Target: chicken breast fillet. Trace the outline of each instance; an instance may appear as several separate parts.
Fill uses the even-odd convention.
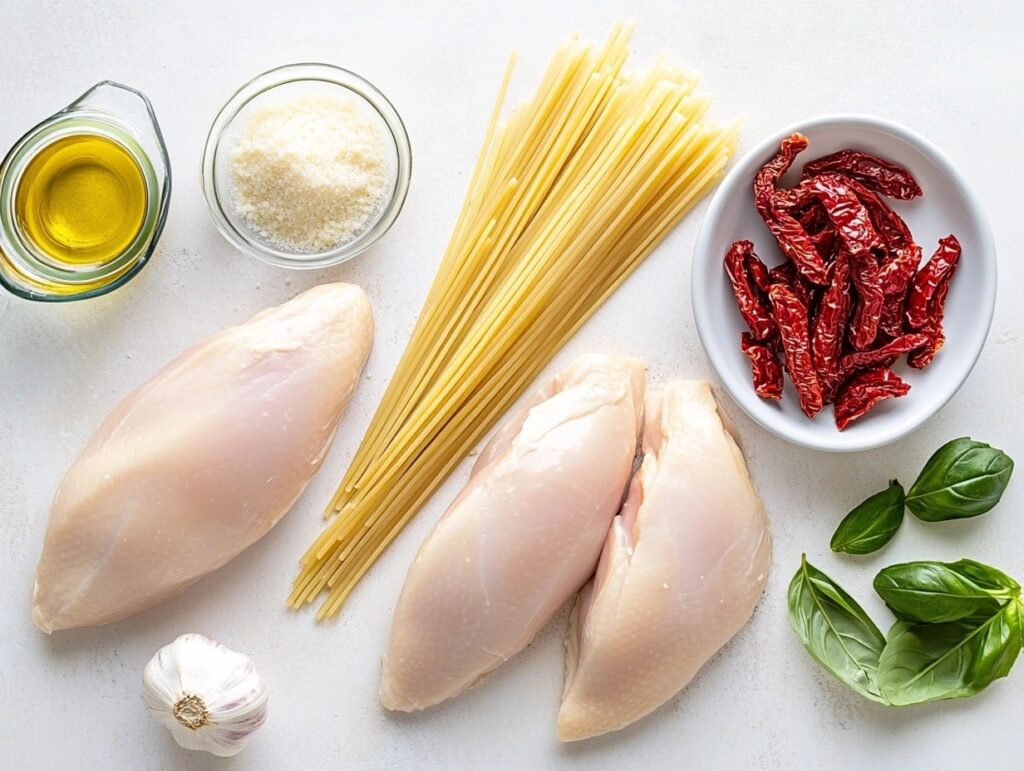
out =
[[[567,641],[566,678],[556,733],[564,741],[580,740],[624,727],[651,712],[689,683],[703,664],[746,623],[761,595],[769,568],[771,545],[765,512],[753,487],[740,450],[725,427],[707,382],[672,382],[661,397],[648,397],[643,464],[632,481],[626,503],[611,527],[594,580],[582,590],[572,616]]]
[[[115,622],[159,603],[226,563],[269,531],[297,499],[322,462],[369,353],[373,336],[371,307],[362,289],[344,283],[317,287],[195,345],[130,394],[107,417],[63,479],[54,500],[34,588],[33,619],[43,632]]]
[[[609,526],[621,504],[635,456],[642,417],[643,364],[632,360],[592,356],[577,360],[537,394],[520,414],[498,431],[478,459],[469,482],[430,533],[411,566],[395,611],[389,644],[383,659],[380,700],[387,709],[409,711],[431,706],[459,694],[524,647],[593,573]]]

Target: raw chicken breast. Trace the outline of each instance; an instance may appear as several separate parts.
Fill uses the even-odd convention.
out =
[[[370,350],[373,335],[371,306],[361,288],[344,283],[317,287],[195,345],[128,396],[108,416],[64,478],[56,494],[35,581],[32,618],[44,632],[116,621],[160,603],[227,562],[267,533],[297,499],[323,460]]]
[[[423,543],[410,569],[395,612],[388,649],[383,659],[380,700],[387,709],[409,711],[425,708],[455,696],[522,649],[593,573],[607,530],[622,501],[636,453],[643,403],[643,364],[632,360],[592,356],[577,360],[534,397],[525,410],[500,429],[478,458],[471,479]]]
[[[580,740],[624,727],[654,710],[688,683],[703,664],[746,623],[762,593],[770,563],[771,542],[764,509],[751,483],[740,450],[724,426],[707,382],[672,382],[661,399],[648,398],[642,468],[635,474],[623,511],[613,522],[594,580],[581,592],[572,616],[567,642],[566,679],[557,727],[558,737],[565,741]]]

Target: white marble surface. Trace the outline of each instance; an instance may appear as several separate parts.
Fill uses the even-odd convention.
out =
[[[0,145],[7,147],[28,127],[104,77],[125,81],[150,95],[164,128],[176,177],[170,216],[160,249],[142,275],[110,297],[60,306],[16,303],[0,328],[0,603],[0,766],[13,769],[560,768],[1020,768],[1019,735],[1024,716],[1024,664],[978,699],[893,711],[865,702],[824,675],[807,657],[787,627],[784,592],[802,551],[846,585],[880,620],[888,617],[869,589],[875,569],[902,559],[976,557],[1024,578],[1024,481],[1016,479],[999,509],[979,520],[934,527],[911,520],[884,554],[858,561],[831,556],[826,543],[841,513],[894,475],[909,483],[931,451],[947,438],[970,433],[1024,459],[1017,395],[1024,355],[1020,210],[1024,6],[1014,2],[827,3],[605,2],[428,3],[243,1],[191,2],[5,0],[0,8]],[[525,651],[473,692],[439,709],[415,716],[386,715],[375,701],[378,661],[401,580],[417,544],[469,472],[464,465],[371,572],[336,623],[316,625],[309,612],[291,613],[282,604],[300,554],[321,527],[320,511],[346,465],[397,361],[458,209],[506,56],[513,45],[521,52],[520,91],[531,85],[556,43],[574,29],[599,37],[624,13],[639,22],[634,48],[638,64],[667,49],[704,73],[719,117],[746,114],[745,145],[804,116],[843,111],[875,113],[904,123],[932,139],[962,168],[987,207],[1002,258],[999,303],[987,349],[962,392],[927,426],[894,446],[853,456],[825,455],[788,446],[736,414],[754,476],[771,512],[776,540],[775,572],[756,616],[679,697],[645,720],[618,734],[564,748],[552,736],[561,683],[563,614]],[[51,496],[65,468],[115,401],[189,343],[326,279],[363,284],[374,303],[379,333],[365,376],[322,471],[289,516],[262,542],[173,602],[115,626],[45,636],[30,625],[29,594]],[[240,256],[217,235],[205,211],[198,184],[199,154],[212,115],[239,84],[269,67],[305,59],[336,63],[365,75],[393,100],[407,123],[414,151],[413,183],[405,212],[382,245],[348,265],[316,273],[288,273]],[[141,669],[154,650],[185,631],[200,631],[250,655],[271,685],[270,721],[245,752],[230,762],[185,752],[147,715],[139,697]],[[626,351],[648,360],[652,378],[710,376],[688,309],[688,263],[705,204],[690,215],[558,358],[554,367],[587,350]]]

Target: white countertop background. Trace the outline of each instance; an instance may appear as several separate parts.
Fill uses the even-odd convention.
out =
[[[1024,6],[1016,2],[558,2],[190,2],[5,0],[0,6],[0,146],[7,148],[28,128],[101,79],[117,79],[150,96],[166,136],[175,177],[170,217],[152,264],[127,286],[97,300],[61,305],[14,303],[0,329],[0,767],[14,769],[569,768],[806,769],[1019,768],[1024,706],[1024,663],[979,698],[894,711],[866,702],[828,677],[811,661],[787,626],[784,592],[802,551],[861,600],[885,628],[889,618],[870,588],[877,568],[908,559],[976,557],[1024,579],[1024,470],[993,514],[971,521],[929,527],[911,518],[883,554],[857,560],[829,554],[828,540],[841,514],[896,475],[908,485],[931,452],[945,440],[970,433],[1024,460],[1020,415],[1024,273],[1021,221]],[[744,147],[796,120],[829,112],[866,112],[902,122],[933,140],[963,170],[989,212],[1001,259],[999,301],[989,342],[972,377],[953,401],[923,429],[888,448],[854,455],[828,455],[796,448],[764,432],[733,407],[751,470],[773,519],[775,570],[754,619],[682,693],[653,715],[621,732],[574,746],[560,746],[552,734],[562,683],[564,612],[523,652],[471,693],[426,714],[389,716],[376,702],[378,666],[400,584],[418,543],[469,474],[464,463],[362,583],[337,622],[317,625],[311,612],[290,613],[283,605],[299,556],[323,525],[320,514],[362,435],[403,347],[459,208],[507,55],[514,46],[521,56],[515,93],[531,89],[557,43],[574,30],[601,39],[621,15],[637,20],[633,62],[640,66],[666,50],[703,73],[718,118],[745,114]],[[44,635],[31,626],[28,600],[51,497],[66,467],[117,400],[193,341],[328,279],[359,283],[374,302],[378,336],[366,373],[323,468],[294,509],[269,536],[223,569],[163,606],[114,626]],[[381,245],[346,265],[318,272],[286,272],[237,254],[215,231],[200,195],[198,166],[205,135],[215,113],[237,86],[263,70],[294,61],[325,61],[357,71],[387,93],[407,123],[415,161],[406,211]],[[226,761],[181,750],[147,714],[141,700],[141,669],[155,650],[187,630],[201,632],[251,656],[270,687],[270,720],[241,755]],[[689,304],[689,261],[706,202],[690,215],[559,356],[551,370],[587,350],[629,353],[649,361],[651,378],[712,377],[694,331]]]

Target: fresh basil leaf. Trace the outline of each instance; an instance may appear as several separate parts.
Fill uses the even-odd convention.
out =
[[[885,703],[878,688],[877,673],[880,655],[885,644],[884,636],[855,600],[823,573],[812,566],[803,554],[800,566],[790,584],[788,592],[789,615],[791,626],[811,656],[830,673],[860,694],[873,701]]]
[[[941,623],[956,621],[981,613],[990,616],[998,611],[1003,601],[1020,596],[1020,588],[1016,581],[995,568],[970,560],[964,559],[951,563],[924,561],[897,564],[884,568],[874,579],[874,589],[898,618],[912,622]]]
[[[830,546],[832,551],[861,555],[876,551],[889,542],[899,529],[904,518],[905,498],[904,491],[898,480],[891,480],[887,489],[868,498],[852,510],[840,523],[831,540]]]
[[[950,441],[934,453],[907,494],[906,504],[913,514],[923,521],[933,522],[978,516],[992,509],[999,501],[1012,474],[1014,463],[1005,453],[986,444],[965,437]]]
[[[893,626],[879,662],[878,680],[881,693],[890,704],[900,706],[938,700],[974,696],[997,679],[1007,675],[1020,652],[1023,631],[1022,604],[1015,598],[993,615],[977,617],[939,624],[920,624],[900,620]]]

